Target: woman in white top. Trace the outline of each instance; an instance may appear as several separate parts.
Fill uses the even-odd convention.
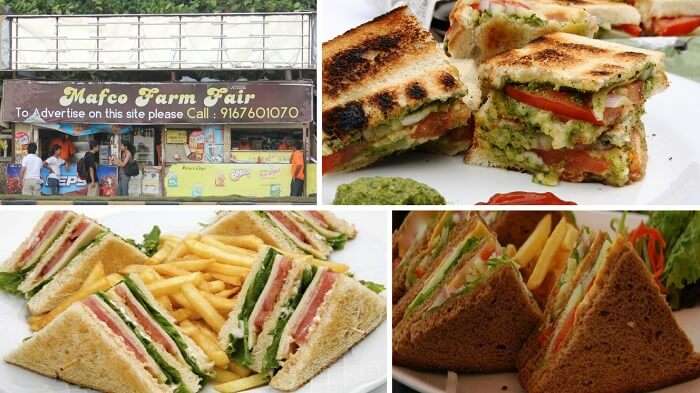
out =
[[[60,158],[61,154],[61,145],[53,145],[51,149],[51,156],[43,164],[49,168],[49,174],[47,179],[49,187],[51,191],[50,195],[59,195],[60,179],[60,166],[65,164],[64,160]]]

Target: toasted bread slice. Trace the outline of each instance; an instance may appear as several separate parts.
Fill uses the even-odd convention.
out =
[[[499,267],[490,277],[471,293],[450,300],[433,313],[429,311],[422,316],[415,313],[403,320],[395,329],[392,343],[393,363],[419,369],[434,370],[447,370],[465,372],[491,372],[513,370],[515,366],[515,358],[525,340],[540,321],[542,315],[535,301],[530,295],[515,266],[508,263]]]
[[[75,292],[78,291],[96,263],[102,263],[105,274],[109,274],[121,271],[126,266],[132,264],[144,264],[148,257],[132,245],[127,243],[115,235],[109,233],[94,242],[70,261],[63,269],[56,273],[49,283],[44,286],[33,296],[29,300],[27,306],[31,314],[36,315],[50,311]]]
[[[526,0],[502,2],[498,0],[492,0],[488,12],[472,8],[479,5],[479,0],[458,0],[450,15],[450,26],[445,38],[447,50],[451,56],[461,58],[473,58],[480,62],[508,50],[521,47],[543,35],[562,31],[592,37],[598,29],[595,19],[583,9],[548,1],[530,1]]]
[[[172,387],[158,382],[125,347],[120,338],[107,329],[82,303],[75,303],[40,331],[25,341],[14,351],[5,357],[6,361],[52,378],[57,378],[71,383],[105,392],[118,393],[172,393]]]
[[[700,15],[700,4],[694,0],[639,0],[634,4],[639,10],[642,16],[643,26],[648,33],[654,34],[654,20],[660,18],[670,18],[686,16],[696,16]],[[700,26],[688,34],[689,35],[700,35]]]
[[[608,392],[634,392],[654,390],[700,376],[700,355],[693,352],[692,344],[673,318],[671,310],[652,278],[651,274],[629,243],[619,238],[611,247],[606,261],[598,272],[591,288],[578,307],[572,329],[559,350],[546,356],[538,367],[529,375],[521,375],[521,381],[529,393],[535,393],[556,391],[564,393],[585,391]]]
[[[639,25],[641,21],[641,17],[639,12],[634,6],[622,2],[606,0],[560,0],[570,6],[583,9],[595,17],[599,25],[603,26],[608,29],[614,25],[620,25],[624,24]]]
[[[464,88],[454,67],[450,65],[432,37],[405,5],[357,27],[323,44],[323,71],[322,75],[323,93],[322,107],[324,132],[332,134],[344,133],[352,130],[371,129],[408,111],[414,110],[430,102],[446,100],[456,95],[464,95]]]
[[[585,92],[595,92],[607,87],[634,80],[644,72],[650,72],[656,79],[655,90],[661,90],[667,86],[663,62],[664,55],[660,52],[641,49],[606,41],[597,40],[566,33],[553,33],[542,37],[519,49],[514,49],[491,58],[480,66],[480,74],[485,84],[498,90],[508,83],[548,83],[561,87],[567,87]]]
[[[284,361],[283,366],[271,379],[270,384],[273,388],[286,391],[296,390],[338,359],[381,324],[386,316],[386,304],[382,297],[373,292],[354,279],[338,273],[336,283],[330,293],[326,295],[324,302],[318,313],[320,320],[304,344],[299,347],[297,351]]]

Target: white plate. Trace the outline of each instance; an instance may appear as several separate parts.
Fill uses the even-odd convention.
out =
[[[387,348],[387,323],[385,322],[344,356],[298,391],[308,393],[340,392],[355,393],[365,393],[385,385],[387,376],[386,352]],[[383,212],[363,212],[341,211],[337,215],[355,224],[358,230],[357,238],[347,243],[345,249],[333,254],[333,259],[348,263],[358,278],[387,283],[387,266],[385,262],[389,245],[387,225],[388,215]],[[181,235],[201,229],[199,223],[209,222],[214,216],[213,210],[129,210],[112,207],[91,210],[99,213],[89,214],[121,236],[141,240],[141,235],[151,230],[152,225],[159,225],[163,232]],[[53,392],[82,393],[87,391],[69,384],[48,378],[0,361],[0,393],[34,393]],[[0,358],[17,347],[24,338],[30,335],[26,320],[25,302],[21,299],[0,292],[0,324],[3,334],[0,340]],[[21,212],[0,212],[0,240],[0,262],[8,257],[31,230],[42,213],[25,210]],[[249,391],[256,393],[276,392],[273,388],[263,387]],[[203,391],[209,393],[216,392],[209,386]]]
[[[444,196],[449,204],[470,204],[487,201],[493,194],[517,191],[552,192],[563,199],[586,205],[621,204],[700,204],[700,144],[697,140],[697,101],[689,97],[700,97],[700,84],[675,75],[670,75],[671,87],[648,100],[643,120],[646,128],[649,156],[646,175],[643,180],[621,188],[592,183],[572,183],[562,182],[556,187],[543,186],[532,182],[532,175],[500,169],[466,165],[462,162],[462,156],[450,157],[424,153],[410,152],[386,159],[370,167],[348,173],[324,175],[323,180],[323,204],[332,204],[338,186],[366,176],[390,176],[411,178],[433,187]],[[325,41],[384,12],[384,3],[364,0],[349,2],[341,0],[326,0],[321,2],[320,37]]]
[[[460,374],[458,380],[458,388],[456,393],[525,393],[519,383],[515,373],[501,373],[497,374]],[[422,393],[441,393],[445,392],[447,373],[438,373],[420,372],[397,366],[393,366],[393,378],[406,385]],[[692,342],[696,349],[700,351],[700,306],[695,308],[682,310],[674,313],[676,320]],[[609,230],[610,219],[618,215],[617,213],[603,212],[574,212],[578,224],[601,230]],[[700,378],[685,383],[672,386],[658,391],[660,393],[688,393],[700,391]],[[638,215],[629,215],[627,222],[629,227],[636,227],[643,217]]]

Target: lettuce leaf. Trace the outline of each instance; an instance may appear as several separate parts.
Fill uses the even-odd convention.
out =
[[[668,287],[681,289],[700,280],[700,214],[693,214],[693,215],[684,231],[676,240],[668,256],[664,273],[665,282]]]
[[[187,344],[184,340],[175,326],[152,305],[149,302],[133,280],[126,276],[123,281],[135,297],[161,327],[165,330],[168,335],[172,338],[186,362],[195,374],[202,378],[202,384],[206,384],[211,375],[201,369],[195,358],[189,354]]]
[[[657,229],[661,232],[663,237],[666,242],[666,257],[669,257],[677,240],[678,240],[688,225],[694,214],[692,211],[655,211],[650,213],[650,217],[647,223],[650,226]]]
[[[335,250],[338,250],[343,249],[347,241],[347,238],[345,234],[341,234],[341,235],[334,237],[326,238],[326,242]]]
[[[379,283],[377,283],[370,281],[363,280],[359,280],[360,283],[369,289],[378,294],[384,291],[385,290],[385,286]]]
[[[0,272],[0,290],[9,293],[13,295],[22,295],[22,292],[17,288],[25,278],[25,273],[21,272]]]
[[[244,332],[243,337],[235,337],[230,334],[231,340],[226,350],[230,357],[245,366],[249,366],[252,360],[250,354],[247,342],[248,334],[248,320],[269,278],[275,257],[278,253],[272,249],[270,249],[261,264],[261,266],[254,278],[245,295],[244,302],[238,315],[238,322],[244,326]]]

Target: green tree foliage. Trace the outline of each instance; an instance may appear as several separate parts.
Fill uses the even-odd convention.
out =
[[[9,7],[9,12],[16,14],[110,14],[133,13],[195,13],[218,12],[274,12],[316,10],[316,0],[0,0],[0,8]]]

